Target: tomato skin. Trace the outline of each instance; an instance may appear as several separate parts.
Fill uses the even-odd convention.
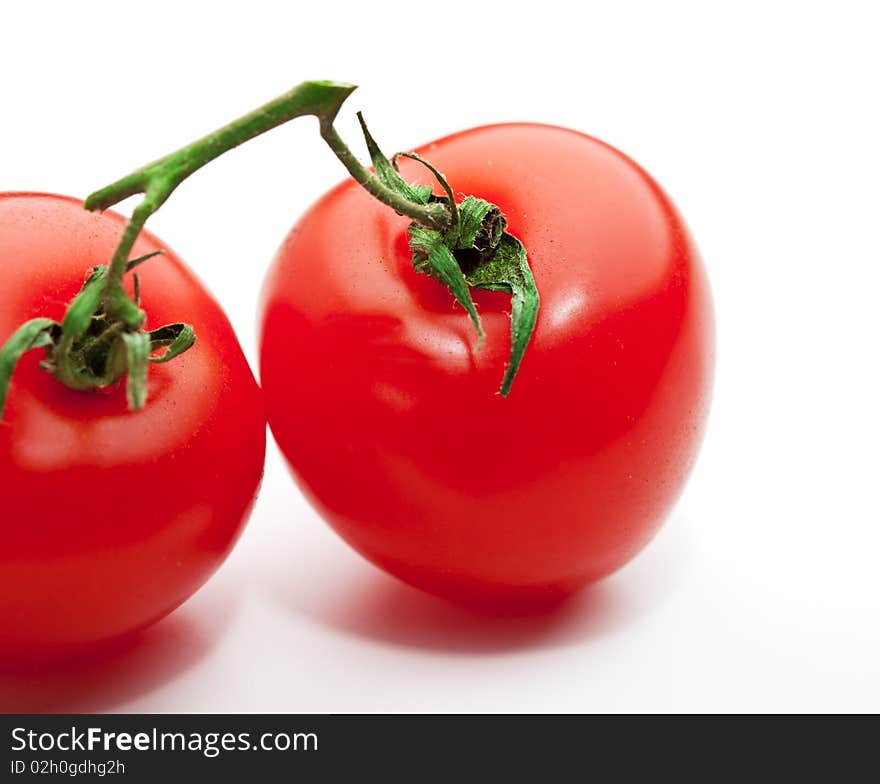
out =
[[[497,394],[509,350],[509,298],[497,293],[474,292],[488,337],[480,351],[469,320],[441,284],[413,271],[406,239],[407,222],[352,183],[343,183],[316,203],[286,238],[265,285],[260,369],[270,426],[297,479],[319,511],[351,545],[382,568],[425,590],[464,600],[566,593],[619,569],[651,539],[683,487],[701,441],[709,403],[715,349],[710,292],[700,258],[681,217],[658,185],[628,157],[593,138],[554,126],[512,124],[471,129],[425,146],[419,152],[442,171],[459,194],[474,194],[498,205],[508,218],[509,231],[524,242],[542,301],[536,330],[508,399]],[[407,181],[431,182],[416,164],[405,160],[400,168]]]
[[[14,374],[0,433],[0,661],[14,663],[37,657],[65,655],[82,646],[115,638],[158,620],[183,602],[218,568],[239,535],[256,497],[264,463],[265,421],[261,395],[226,316],[191,272],[157,239],[145,231],[135,245],[134,256],[164,248],[166,252],[138,268],[148,328],[183,320],[194,325],[198,340],[192,349],[167,364],[150,366],[147,405],[142,411],[127,411],[124,386],[88,393],[71,391],[38,367],[43,352],[25,354]],[[89,214],[77,200],[45,194],[0,193],[0,343],[24,321],[39,315],[59,319],[94,265],[108,263],[125,223],[116,213]]]

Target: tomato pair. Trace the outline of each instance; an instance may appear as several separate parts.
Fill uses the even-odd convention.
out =
[[[284,243],[266,282],[260,360],[269,424],[301,487],[338,532],[372,562],[416,586],[460,600],[528,598],[569,592],[622,566],[650,539],[680,492],[699,445],[707,411],[713,360],[713,330],[709,291],[699,256],[675,207],[651,178],[623,154],[585,135],[553,127],[519,124],[474,129],[437,141],[420,151],[455,189],[456,201],[473,194],[501,208],[509,234],[522,242],[541,302],[534,331],[508,396],[496,393],[511,356],[511,311],[522,311],[509,286],[473,286],[474,322],[439,280],[415,272],[410,224],[350,180],[331,191],[308,212]],[[149,326],[186,318],[198,336],[194,347],[171,363],[150,366],[146,407],[129,412],[121,384],[91,393],[70,390],[41,370],[38,352],[26,353],[15,371],[0,429],[0,658],[19,659],[115,637],[155,621],[179,605],[209,577],[232,547],[256,498],[264,458],[265,422],[261,395],[226,317],[191,273],[154,236],[142,234],[132,256],[166,251],[139,268],[139,298]],[[74,199],[14,192],[0,197],[0,343],[35,315],[58,320],[93,268],[111,258],[125,222],[113,213],[90,214]],[[409,183],[430,184],[420,160],[403,160],[399,172]],[[422,187],[412,193],[429,207],[441,197]],[[466,253],[457,255],[465,274],[473,276]]]

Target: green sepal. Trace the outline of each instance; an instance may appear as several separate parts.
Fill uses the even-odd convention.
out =
[[[447,195],[445,203],[450,208],[452,225],[457,224],[458,220],[458,205],[456,204],[454,191],[443,173],[441,172],[429,162],[414,152],[399,152],[394,155],[392,159],[391,164],[396,172],[398,168],[397,159],[401,157],[407,158],[415,161],[421,164],[432,173],[446,193]],[[430,195],[432,189],[428,186],[418,186],[421,187],[427,187]]]
[[[162,327],[148,333],[150,341],[150,354],[149,361],[157,364],[167,362],[182,354],[194,345],[196,338],[193,326],[183,323],[174,323]],[[161,355],[152,356],[153,352],[163,347],[167,349]]]
[[[127,262],[126,265],[126,272],[130,271],[152,258],[156,256],[164,254],[164,250],[160,249],[143,255]]]
[[[2,418],[9,386],[14,370],[23,354],[31,350],[47,346],[53,344],[53,337],[52,332],[58,330],[59,326],[55,321],[47,318],[36,318],[27,322],[17,329],[0,350],[0,418]]]
[[[470,317],[480,339],[484,338],[483,328],[469,289],[467,280],[459,264],[446,244],[443,235],[436,231],[411,223],[408,229],[410,248],[413,254],[413,265],[417,272],[430,275],[445,284],[459,303],[463,306]]]
[[[425,205],[430,201],[432,190],[431,186],[419,185],[411,185],[405,182],[396,169],[380,149],[369,131],[361,112],[357,112],[357,115],[377,177],[383,185],[416,204]]]
[[[65,337],[72,337],[86,331],[101,304],[104,293],[104,281],[109,269],[105,266],[97,266],[83,285],[73,302],[69,305],[62,322],[62,331]]]
[[[126,363],[127,367],[126,384],[127,401],[130,410],[138,410],[143,408],[146,402],[147,386],[147,372],[150,356],[150,339],[149,334],[141,332],[129,332],[122,335],[126,351]]]
[[[528,264],[526,251],[522,243],[512,235],[504,233],[497,248],[491,257],[475,266],[467,275],[467,282],[471,287],[503,292],[511,295],[511,342],[510,359],[503,378],[499,394],[507,397],[535,328],[540,300],[533,276]]]
[[[66,312],[62,324],[63,334],[67,337],[72,337],[86,332],[102,304],[111,318],[121,320],[130,328],[139,329],[145,319],[145,314],[121,287],[113,286],[109,291],[105,291],[105,283],[109,268],[102,265],[95,268]],[[131,264],[135,266],[158,254],[152,253],[134,260]]]

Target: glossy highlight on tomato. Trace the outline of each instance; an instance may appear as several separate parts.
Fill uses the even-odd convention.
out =
[[[17,663],[37,657],[60,655],[140,629],[166,615],[198,589],[223,561],[240,533],[256,497],[264,462],[265,420],[259,390],[225,314],[183,263],[153,236],[144,232],[135,244],[135,255],[164,251],[138,268],[142,303],[150,326],[184,319],[194,325],[198,341],[192,349],[169,363],[149,367],[149,401],[141,411],[127,411],[124,384],[96,392],[77,392],[66,387],[39,368],[40,351],[26,353],[15,371],[0,429],[0,663]],[[24,321],[39,315],[60,319],[93,267],[110,260],[126,221],[119,215],[86,213],[80,201],[46,194],[0,193],[0,344]]]
[[[474,128],[425,146],[418,152],[444,173],[458,195],[472,194],[498,205],[508,220],[508,231],[524,243],[542,301],[536,330],[508,399],[496,394],[510,347],[510,298],[500,293],[473,291],[488,338],[480,350],[470,321],[440,282],[414,273],[405,230],[409,222],[370,197],[354,182],[343,183],[317,202],[290,233],[279,252],[265,286],[260,367],[271,428],[301,487],[337,532],[376,565],[425,590],[462,600],[564,594],[619,569],[648,543],[679,496],[699,448],[709,405],[714,356],[714,334],[710,292],[699,254],[679,213],[657,183],[628,157],[594,138],[566,129],[529,123]],[[400,169],[407,182],[429,183],[423,168],[404,160]]]

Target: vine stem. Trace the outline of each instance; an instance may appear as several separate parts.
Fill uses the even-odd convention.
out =
[[[321,136],[355,181],[378,200],[412,221],[408,230],[414,268],[443,282],[467,311],[481,340],[484,334],[470,291],[471,287],[502,291],[512,296],[511,357],[499,392],[506,397],[535,327],[539,300],[523,243],[505,231],[505,221],[498,207],[471,195],[457,205],[453,191],[441,173],[417,155],[405,153],[430,169],[446,191],[446,197],[434,196],[429,186],[409,186],[400,176],[394,164],[384,156],[359,115],[374,172],[363,166],[334,129],[336,115],[356,85],[329,81],[308,81],[227,125],[93,193],[85,201],[86,210],[104,210],[138,193],[144,199],[135,207],[108,265],[97,265],[67,309],[61,322],[37,317],[20,326],[0,349],[0,417],[15,366],[25,352],[41,348],[47,355],[41,367],[70,388],[78,390],[105,388],[125,378],[129,408],[142,409],[147,398],[147,365],[172,360],[192,347],[197,339],[193,326],[180,321],[146,331],[146,313],[140,306],[138,279],[135,274],[133,299],[123,287],[124,274],[156,253],[132,260],[128,258],[145,224],[185,179],[221,154],[297,117],[311,115],[318,119]],[[469,253],[466,272],[456,254]]]
[[[431,228],[443,231],[450,223],[449,210],[441,203],[422,205],[415,204],[382,183],[363,166],[334,129],[333,123],[344,101],[356,89],[355,85],[329,81],[308,81],[297,86],[283,95],[200,139],[136,171],[89,196],[85,202],[85,209],[102,211],[133,195],[144,194],[144,199],[134,210],[111,260],[103,292],[105,304],[112,290],[120,287],[132,249],[148,218],[160,208],[174,190],[190,175],[225,152],[263,133],[298,117],[312,115],[318,118],[322,137],[353,178],[373,196],[397,212]]]

